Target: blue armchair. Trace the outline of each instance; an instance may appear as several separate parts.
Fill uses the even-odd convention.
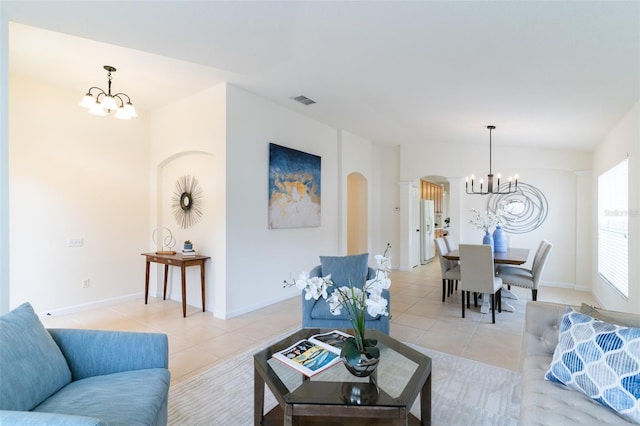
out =
[[[356,255],[337,257],[320,256],[321,264],[313,268],[309,273],[309,277],[322,277],[331,274],[332,279],[338,287],[351,284],[362,286],[366,280],[375,278],[375,270],[367,266],[368,262],[368,253]],[[341,314],[336,316],[331,313],[327,302],[324,298],[305,300],[303,291],[302,296],[302,328],[343,329],[352,329],[352,324],[345,310],[342,310]],[[390,330],[390,317],[382,315],[373,317],[366,313],[365,320],[365,329],[375,329],[388,335]],[[390,292],[384,289],[382,295],[388,300],[390,308]],[[331,286],[328,290],[329,296],[334,290]]]
[[[40,424],[55,425],[93,425],[126,424],[166,425],[170,374],[168,368],[168,340],[165,334],[73,329],[45,329],[30,304],[26,303],[0,317],[0,425]]]

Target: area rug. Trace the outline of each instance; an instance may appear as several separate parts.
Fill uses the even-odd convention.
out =
[[[432,358],[432,425],[439,426],[517,425],[520,408],[520,391],[521,375],[516,372],[409,344],[414,348]],[[253,425],[253,354],[261,348],[255,348],[178,384],[171,386],[169,394],[169,425]],[[267,388],[265,392],[265,412],[276,405],[276,400]],[[417,402],[410,411],[419,418],[419,407]]]

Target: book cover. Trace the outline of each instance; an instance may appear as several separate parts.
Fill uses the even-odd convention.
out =
[[[346,333],[342,332],[338,330],[334,330],[326,333],[318,334],[314,335],[309,338],[309,341],[337,354],[340,355],[341,350],[347,338],[352,337],[352,336]]]
[[[306,376],[311,377],[327,369],[340,362],[339,355],[306,339],[304,339],[281,351],[275,353],[273,357],[300,372]]]

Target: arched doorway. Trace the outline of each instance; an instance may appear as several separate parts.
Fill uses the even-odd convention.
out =
[[[347,175],[347,255],[365,253],[368,251],[368,183],[366,178],[360,173],[354,172]]]

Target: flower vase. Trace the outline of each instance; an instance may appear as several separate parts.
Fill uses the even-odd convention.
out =
[[[484,232],[486,232],[483,239],[483,244],[486,245],[490,245],[492,248],[493,251],[494,245],[494,240],[492,235],[487,231]]]
[[[345,342],[341,350],[340,356],[347,370],[353,375],[357,377],[367,377],[374,373],[379,363],[379,349],[375,346],[378,340],[366,339],[362,339],[364,343],[364,349],[360,351],[356,342],[356,338],[350,337]]]
[[[505,232],[501,225],[497,225],[493,233],[494,249],[495,252],[508,252],[507,243],[507,237]]]

